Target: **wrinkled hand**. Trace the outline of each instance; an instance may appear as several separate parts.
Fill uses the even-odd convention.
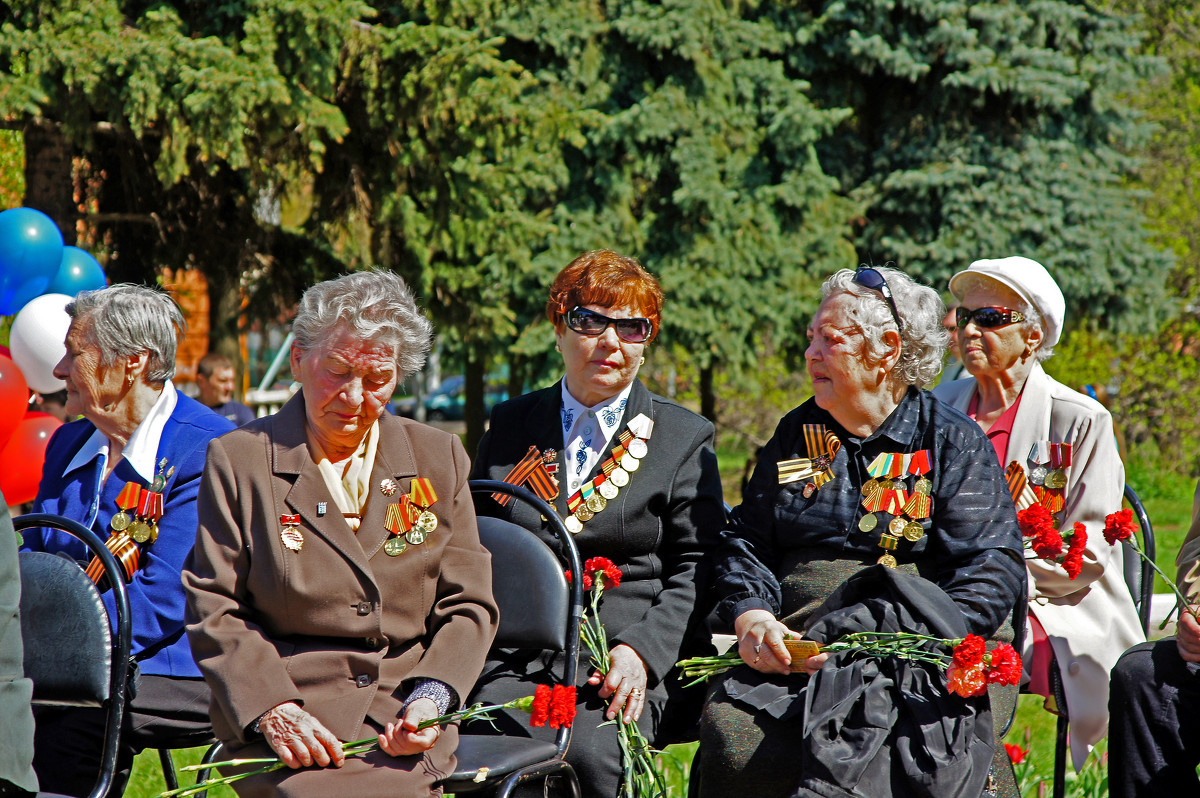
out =
[[[750,610],[737,617],[734,626],[738,641],[738,653],[750,667],[764,673],[789,674],[792,657],[783,643],[785,637],[799,639],[800,635],[790,630],[766,610]],[[826,652],[806,659],[804,666],[805,672],[811,674],[816,672],[829,656]]]
[[[438,706],[429,698],[419,698],[408,704],[401,722],[387,724],[384,732],[379,735],[378,740],[382,750],[392,756],[397,757],[419,754],[433,747],[440,736],[442,730],[440,726],[434,726],[418,731],[417,726],[422,722],[438,716]]]
[[[342,767],[345,758],[341,742],[318,720],[295,703],[288,702],[280,705],[267,712],[259,721],[259,729],[270,746],[287,767],[294,769],[316,765],[323,767]]]
[[[1190,662],[1200,662],[1200,625],[1190,612],[1185,610],[1181,615],[1176,630],[1176,640],[1179,653],[1184,660]]]
[[[596,669],[589,678],[588,684],[600,686],[599,695],[602,699],[613,697],[606,712],[606,718],[611,721],[624,706],[624,721],[629,723],[639,719],[645,706],[645,693],[647,682],[647,672],[644,662],[634,649],[624,644],[619,644],[610,650],[610,670],[605,674]]]

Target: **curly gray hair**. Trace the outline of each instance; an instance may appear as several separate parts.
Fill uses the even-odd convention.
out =
[[[305,291],[292,327],[296,347],[305,352],[316,348],[327,341],[337,326],[343,326],[358,339],[393,346],[400,382],[422,368],[431,346],[432,324],[421,312],[410,289],[397,274],[373,268],[316,284]]]
[[[985,275],[966,272],[961,274],[955,282],[956,290],[963,296],[976,288],[987,290],[1003,290],[1015,297],[1014,308],[1024,315],[1025,321],[1021,323],[1021,329],[1026,334],[1034,330],[1040,331],[1042,343],[1033,354],[1037,362],[1044,362],[1054,354],[1054,347],[1045,345],[1047,334],[1045,323],[1042,315],[1037,308],[1008,286]]]
[[[887,267],[873,267],[882,275],[891,291],[902,324],[900,357],[890,376],[899,383],[922,388],[931,383],[942,370],[944,355],[949,343],[949,336],[940,323],[947,312],[938,292],[929,287],[918,284],[902,271]],[[865,337],[866,356],[877,361],[888,351],[882,341],[883,332],[896,326],[891,309],[880,292],[855,283],[855,270],[842,269],[827,279],[821,287],[823,299],[837,293],[847,293],[859,299],[851,313]]]
[[[120,357],[148,353],[148,362],[144,377],[147,382],[162,384],[176,374],[175,361],[179,332],[186,331],[186,321],[174,299],[164,291],[140,285],[124,283],[79,293],[65,308],[70,318],[88,322],[87,339],[99,349],[101,365],[112,366]]]

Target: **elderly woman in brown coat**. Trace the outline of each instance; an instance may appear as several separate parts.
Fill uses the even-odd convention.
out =
[[[416,729],[419,723],[457,707],[472,688],[495,632],[497,611],[490,592],[490,555],[480,546],[467,482],[469,461],[457,437],[383,412],[397,381],[422,366],[431,332],[403,281],[388,273],[368,271],[319,284],[305,292],[295,324],[291,367],[303,389],[275,415],[257,420],[213,442],[199,498],[197,545],[183,577],[189,598],[189,636],[195,657],[213,692],[212,717],[215,732],[237,758],[277,754],[289,768],[234,783],[240,795],[329,796],[421,796],[441,794],[436,781],[453,770],[456,728]],[[345,758],[339,743],[377,735],[381,749],[363,757]]]

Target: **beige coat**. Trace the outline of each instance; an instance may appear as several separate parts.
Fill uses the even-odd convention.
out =
[[[298,393],[277,415],[257,420],[212,442],[198,501],[199,526],[196,547],[182,577],[188,593],[188,634],[195,657],[213,692],[212,719],[216,736],[236,749],[248,741],[247,728],[263,713],[282,702],[298,701],[342,740],[358,739],[366,718],[380,725],[398,718],[410,681],[429,676],[449,684],[463,700],[474,686],[495,632],[497,612],[491,593],[490,556],[479,544],[472,501],[467,485],[469,461],[457,437],[390,414],[383,415],[370,495],[358,535],[347,526],[309,454],[305,438],[303,395]],[[390,534],[384,525],[386,510],[417,476],[430,478],[438,498],[432,508],[440,524],[426,542],[392,558],[382,548]],[[290,551],[281,543],[282,514],[298,514],[304,541],[301,551]],[[388,479],[399,489],[390,497],[383,490]],[[455,735],[442,735],[452,747]]]
[[[1008,463],[1017,460],[1029,470],[1034,464],[1026,459],[1036,441],[1072,443],[1072,458],[1060,527],[1067,531],[1076,521],[1086,524],[1088,541],[1081,574],[1073,581],[1060,566],[1048,563],[1026,551],[1030,593],[1029,611],[1038,619],[1051,641],[1063,678],[1071,726],[1072,759],[1077,770],[1081,768],[1092,746],[1107,733],[1109,672],[1125,649],[1146,639],[1124,577],[1122,554],[1106,543],[1102,534],[1105,516],[1121,508],[1124,486],[1124,469],[1117,450],[1110,414],[1101,404],[1053,380],[1036,364],[1025,383],[1008,446]],[[965,412],[977,387],[974,377],[937,386],[935,395]]]

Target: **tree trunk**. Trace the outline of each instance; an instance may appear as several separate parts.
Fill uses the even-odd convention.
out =
[[[700,368],[700,383],[699,387],[700,397],[700,411],[703,416],[715,424],[717,420],[717,416],[715,404],[714,383],[715,365],[711,364]]]
[[[234,363],[240,388],[244,366],[239,339],[239,323],[241,312],[241,300],[237,276],[226,273],[223,269],[214,269],[207,274],[209,299],[209,341],[208,350],[217,352],[227,357]],[[276,353],[272,352],[268,355],[273,358]]]
[[[77,239],[75,226],[78,216],[78,211],[74,201],[74,186],[72,164],[72,151],[57,125],[32,122],[24,128],[25,160],[25,180],[26,186],[24,206],[43,212],[55,221],[62,233],[66,245],[74,245]]]
[[[466,347],[466,360],[464,376],[464,418],[466,425],[466,431],[464,444],[469,455],[474,456],[484,431],[485,418],[484,405],[485,357],[481,345],[472,343]]]

